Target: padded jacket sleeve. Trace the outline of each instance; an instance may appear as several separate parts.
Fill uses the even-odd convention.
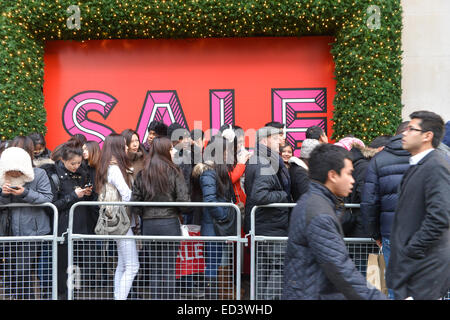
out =
[[[26,187],[24,193],[20,196],[22,196],[24,202],[32,204],[41,204],[47,202],[52,202],[53,198],[53,194],[51,188],[50,182],[44,170],[39,169],[39,170],[35,169],[35,176],[36,188],[35,190],[27,188]]]
[[[361,207],[360,209],[362,217],[363,223],[369,236],[377,240],[381,239],[380,228],[380,201],[379,182],[378,175],[376,169],[376,159],[372,159],[369,164],[367,170],[365,182],[362,192],[361,197]]]
[[[219,202],[217,196],[216,173],[212,170],[208,170],[203,173],[200,177],[200,186],[202,191],[203,197],[203,202]],[[227,214],[226,207],[205,207],[205,210],[210,213],[213,218],[217,220],[221,220],[225,218]]]
[[[254,183],[251,196],[254,201],[256,205],[264,205],[274,203],[283,203],[287,202],[288,196],[284,190],[282,190],[280,186],[276,176],[272,175],[267,175],[261,174],[261,170],[257,169],[255,173]]]
[[[356,268],[349,256],[344,242],[338,230],[335,219],[331,216],[326,214],[319,214],[311,220],[306,230],[306,236],[312,253],[328,278],[334,285],[347,299],[358,300],[364,299],[367,300],[383,300],[387,298],[381,292],[374,288],[369,288],[366,280]]]

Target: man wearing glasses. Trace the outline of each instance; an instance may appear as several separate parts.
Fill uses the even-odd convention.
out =
[[[411,296],[415,299],[438,299],[444,297],[450,286],[450,165],[441,152],[435,151],[444,136],[444,122],[440,116],[432,112],[426,111],[417,111],[410,115],[411,120],[403,133],[402,144],[403,148],[411,153],[410,167],[405,173],[399,187],[399,197],[391,233],[391,254],[386,274],[387,286],[393,290],[395,299],[404,299]]]

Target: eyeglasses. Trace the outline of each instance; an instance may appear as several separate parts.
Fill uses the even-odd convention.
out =
[[[404,132],[407,131],[409,132],[410,131],[427,132],[429,130],[418,129],[411,126],[407,126],[404,131]]]

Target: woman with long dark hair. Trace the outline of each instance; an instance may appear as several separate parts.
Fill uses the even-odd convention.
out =
[[[220,136],[214,136],[208,144],[203,155],[206,162],[195,165],[192,175],[192,184],[193,197],[202,199],[205,202],[231,202],[235,199],[229,175],[229,165],[234,163],[233,145]],[[223,297],[225,283],[221,282],[222,276],[223,268],[218,268],[222,265],[228,265],[233,264],[229,261],[222,261],[223,249],[222,243],[209,241],[205,243],[205,257],[206,261],[205,278],[206,284],[209,289],[209,298],[216,299]],[[204,207],[201,222],[201,235],[208,236],[216,236],[214,228],[214,219],[221,220],[225,218],[229,209],[225,207]],[[233,279],[227,279],[229,282]]]
[[[130,201],[131,195],[132,178],[131,165],[127,155],[127,146],[124,137],[118,134],[110,134],[105,140],[103,145],[99,164],[96,173],[96,190],[99,195],[102,191],[103,187],[108,183],[117,188],[123,202]],[[118,255],[118,260],[114,280],[114,300],[126,300],[135,277],[139,269],[139,262],[135,239],[124,239],[122,240],[116,240]],[[132,230],[136,225],[136,219],[130,215],[131,225],[126,235],[130,236],[134,234]]]
[[[138,172],[143,169],[144,165],[145,158],[146,152],[143,146],[140,142],[140,138],[137,132],[131,129],[126,129],[120,134],[125,137],[128,148],[127,155],[131,163],[133,170],[133,177],[135,178]]]
[[[138,173],[133,186],[132,200],[148,202],[186,202],[190,200],[186,184],[181,170],[172,162],[170,152],[172,148],[172,142],[166,137],[155,137],[150,146],[149,153],[146,159],[144,168]],[[149,269],[151,294],[153,299],[175,299],[175,264],[179,246],[175,241],[168,244],[153,242],[145,247],[149,253],[148,260],[145,264]],[[142,235],[156,235],[177,236],[181,235],[179,218],[180,208],[176,207],[133,207],[133,211],[142,217]]]

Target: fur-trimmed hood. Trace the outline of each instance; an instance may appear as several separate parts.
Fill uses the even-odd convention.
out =
[[[289,159],[288,163],[291,164],[295,164],[299,166],[304,168],[305,170],[309,170],[308,167],[304,161],[294,156],[293,156]]]
[[[351,146],[351,149],[356,149],[360,151],[364,158],[370,159],[374,157],[378,151],[376,148],[372,148],[365,146],[364,147],[357,143],[353,143]]]
[[[208,170],[213,170],[214,163],[211,161],[206,161],[203,163],[199,163],[196,165],[195,166],[192,171],[192,177],[195,178],[199,178],[202,174]]]
[[[35,167],[42,167],[44,165],[50,164],[54,164],[55,162],[49,158],[40,157],[42,158],[33,159],[33,163]]]
[[[3,152],[0,158],[0,185],[4,184],[6,180],[5,173],[9,171],[19,171],[23,173],[23,175],[17,178],[9,178],[8,181],[11,185],[18,186],[23,186],[25,183],[33,181],[35,177],[30,155],[23,149],[18,147],[9,147]]]

